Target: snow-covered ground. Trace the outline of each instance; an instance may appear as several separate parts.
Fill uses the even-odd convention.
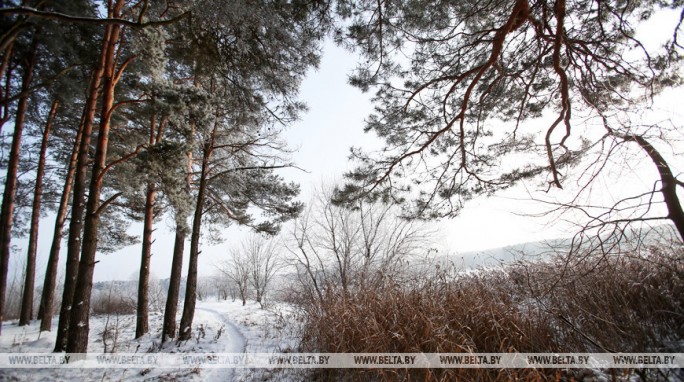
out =
[[[277,303],[268,304],[263,310],[256,302],[249,302],[244,307],[240,301],[198,301],[193,322],[193,339],[182,343],[168,342],[162,347],[160,342],[163,317],[161,313],[151,313],[150,318],[150,333],[135,341],[135,315],[100,315],[91,317],[88,351],[94,353],[114,352],[119,353],[151,353],[156,352],[179,353],[264,353],[290,351],[296,349],[301,325],[290,306]],[[91,381],[216,381],[291,380],[295,371],[286,371],[258,369],[179,369],[0,369],[0,381],[50,381],[54,380]],[[34,322],[30,326],[18,327],[16,321],[4,323],[0,340],[0,353],[50,353],[54,347],[57,318],[55,316],[52,332],[39,332],[39,322]]]

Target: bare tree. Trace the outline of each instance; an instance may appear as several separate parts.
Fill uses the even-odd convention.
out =
[[[242,250],[248,262],[249,278],[250,283],[254,290],[256,295],[256,300],[263,308],[263,299],[269,287],[274,276],[282,267],[282,262],[275,241],[260,235],[252,234],[243,245]]]
[[[158,277],[154,274],[152,272],[149,276],[149,297],[150,306],[154,312],[158,312],[160,313],[164,311],[165,301],[166,296],[165,295],[166,291]]]
[[[402,219],[397,208],[387,204],[357,201],[351,209],[335,205],[330,199],[331,192],[319,192],[317,198],[305,213],[296,220],[290,233],[290,241],[286,247],[290,254],[291,263],[295,266],[300,285],[311,298],[322,300],[326,293],[339,291],[346,295],[352,290],[371,288],[378,285],[388,278],[399,278],[408,260],[428,250],[431,233],[427,227],[419,222]]]
[[[225,277],[221,277],[221,275],[216,275],[211,278],[214,288],[216,292],[216,297],[217,301],[227,300],[230,293],[230,282]]]
[[[250,276],[248,262],[244,253],[237,251],[231,251],[230,255],[231,255],[230,259],[224,261],[217,265],[217,269],[219,273],[230,280],[235,283],[243,306],[246,304],[249,290],[249,280]]]

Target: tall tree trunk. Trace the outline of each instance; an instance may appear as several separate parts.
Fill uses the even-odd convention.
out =
[[[93,283],[93,279],[99,222],[99,209],[103,180],[102,176],[106,161],[109,133],[114,100],[114,92],[118,78],[116,67],[116,53],[121,29],[120,25],[113,25],[108,43],[105,65],[99,130],[94,161],[92,169],[88,198],[86,205],[83,236],[80,260],[78,264],[78,276],[76,282],[76,288],[72,304],[69,332],[66,350],[70,353],[87,353],[87,347],[89,327],[90,300]],[[117,0],[111,15],[116,18],[120,17],[124,0]]]
[[[28,253],[27,257],[26,270],[19,325],[20,326],[28,325],[32,319],[33,313],[33,303],[35,280],[35,273],[36,257],[41,205],[42,189],[46,158],[48,140],[53,121],[59,104],[59,100],[55,100],[52,105],[45,128],[43,133],[36,176],[29,237]]]
[[[168,338],[175,338],[176,326],[176,319],[181,281],[183,262],[184,246],[187,235],[187,220],[185,214],[181,211],[177,211],[176,222],[176,231],[170,279],[165,309],[162,337],[162,344]],[[187,160],[186,192],[190,192],[192,177],[192,168],[193,156],[192,151],[187,151]],[[191,124],[193,132],[195,125]]]
[[[193,218],[189,259],[188,275],[186,282],[186,289],[183,312],[180,324],[179,340],[187,340],[191,338],[192,334],[192,325],[197,296],[197,281],[199,246],[199,242],[201,231],[201,223],[207,184],[208,172],[209,163],[214,144],[214,139],[217,129],[218,122],[216,122],[213,131],[209,140],[205,142],[204,146],[199,186],[195,210]]]
[[[67,217],[70,196],[73,185],[80,146],[84,130],[84,124],[82,119],[77,133],[69,162],[67,166],[67,171],[62,192],[55,222],[53,236],[45,276],[39,309],[39,318],[41,321],[40,331],[50,331],[52,324],[54,297],[55,292],[60,251],[64,225]]]
[[[191,329],[197,297],[197,280],[199,247],[199,242],[201,231],[201,224],[206,188],[206,172],[208,168],[209,147],[205,144],[199,187],[193,220],[191,237],[188,272],[186,282],[186,288],[183,312],[180,324],[179,340],[188,340],[192,337]]]
[[[81,234],[83,227],[83,215],[85,208],[85,195],[89,158],[90,141],[97,107],[98,92],[103,75],[108,48],[113,26],[107,26],[103,38],[102,51],[95,69],[92,75],[88,90],[88,97],[85,104],[81,125],[82,135],[79,144],[75,169],[73,189],[73,196],[69,229],[65,275],[55,348],[56,353],[66,350],[66,341],[70,325],[71,309],[75,291],[78,271],[78,263],[81,246]]]
[[[141,263],[139,277],[137,309],[136,332],[135,338],[139,338],[150,330],[148,321],[149,311],[149,281],[152,239],[154,212],[154,208],[156,192],[155,184],[151,182],[147,185],[146,196],[146,200],[144,216],[144,221]],[[153,114],[151,120],[149,143],[151,145],[160,143],[165,122],[165,118],[161,118],[158,128],[156,122],[156,114]]]
[[[5,186],[0,214],[0,332],[2,327],[2,321],[4,317],[5,304],[5,300],[10,252],[11,232],[13,216],[14,202],[17,185],[17,175],[23,129],[24,125],[28,102],[30,85],[32,81],[34,68],[36,61],[36,52],[38,44],[37,38],[34,37],[30,50],[24,74],[22,80],[22,95],[19,99],[17,107],[14,130],[7,168],[7,174],[5,180]]]
[[[153,220],[154,201],[156,192],[154,183],[151,183],[147,185],[143,234],[141,263],[139,276],[137,310],[136,331],[135,338],[139,338],[149,331],[148,317],[149,315],[149,275],[151,255]]]
[[[165,308],[162,337],[162,344],[168,338],[175,338],[176,326],[176,318],[179,296],[181,280],[183,261],[184,243],[187,235],[186,222],[177,222],[170,279]]]

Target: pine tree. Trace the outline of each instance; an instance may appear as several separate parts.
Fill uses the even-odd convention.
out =
[[[560,188],[572,170],[585,158],[596,153],[596,147],[615,147],[621,136],[636,126],[618,126],[613,115],[623,115],[646,107],[646,101],[665,88],[679,85],[680,48],[671,41],[665,48],[648,48],[636,38],[635,31],[659,9],[677,9],[682,7],[676,2],[569,1],[565,0],[442,3],[408,0],[341,4],[342,15],[348,17],[348,28],[340,30],[340,37],[354,44],[367,59],[352,78],[352,83],[364,90],[375,89],[376,112],[369,119],[366,126],[386,142],[385,148],[376,155],[353,150],[360,166],[348,175],[349,185],[336,196],[339,202],[366,196],[401,203],[408,217],[437,218],[457,215],[465,202],[478,195],[489,195],[526,179],[538,180],[544,189]],[[585,133],[581,125],[588,117],[611,120],[609,124],[597,123],[596,132]],[[541,130],[533,128],[536,121],[545,125]]]
[[[17,187],[17,174],[24,123],[26,116],[36,60],[36,52],[38,48],[39,40],[37,32],[32,37],[23,65],[24,72],[22,77],[21,90],[14,120],[14,129],[5,182],[2,205],[0,212],[0,330],[3,317],[10,252],[10,247],[15,195]]]
[[[55,347],[55,351],[62,351],[66,349],[67,339],[70,330],[71,312],[76,286],[76,281],[78,273],[78,265],[81,243],[81,233],[84,225],[83,218],[85,207],[85,190],[87,178],[91,136],[94,123],[100,85],[104,74],[107,49],[112,32],[113,26],[107,25],[102,36],[101,49],[97,60],[90,75],[90,80],[87,92],[87,96],[79,129],[81,136],[79,142],[78,154],[76,159],[71,214],[69,226],[69,234],[67,244],[67,253],[64,285]]]
[[[28,251],[24,284],[20,317],[19,324],[21,326],[29,324],[33,316],[33,295],[35,284],[35,272],[39,222],[41,213],[41,203],[43,184],[43,179],[45,171],[46,159],[48,140],[57,109],[60,101],[54,100],[43,133],[36,176],[32,208]]]
[[[291,98],[309,67],[318,63],[318,41],[323,31],[311,16],[315,5],[295,2],[289,4],[249,3],[237,3],[229,9],[205,6],[201,23],[190,24],[189,36],[203,54],[194,55],[198,60],[196,68],[203,68],[196,74],[209,95],[219,95],[211,105],[213,120],[197,124],[198,141],[202,142],[201,161],[198,173],[196,202],[191,234],[189,265],[184,306],[179,333],[179,340],[186,340],[191,337],[197,288],[197,269],[200,233],[205,208],[222,212],[211,217],[213,222],[234,223],[248,225],[259,231],[275,233],[279,222],[296,216],[302,206],[292,200],[298,194],[298,186],[283,182],[282,178],[270,173],[276,168],[288,166],[277,153],[284,149],[272,140],[277,136],[275,126],[293,121],[304,106]],[[249,207],[262,208],[267,216],[273,216],[271,221],[255,222],[247,211]],[[206,208],[209,202],[214,208]]]

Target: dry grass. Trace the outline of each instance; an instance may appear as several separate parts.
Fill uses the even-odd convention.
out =
[[[323,303],[309,302],[305,307],[308,319],[308,329],[303,340],[303,351],[368,353],[399,352],[451,353],[468,352],[486,353],[511,352],[601,352],[606,351],[637,352],[681,352],[684,329],[684,258],[681,251],[661,249],[650,249],[649,254],[639,257],[591,258],[571,263],[558,260],[534,264],[520,264],[496,271],[461,274],[439,270],[407,283],[387,282],[377,289],[352,291],[345,296],[337,290],[329,290]],[[327,380],[442,381],[451,380],[562,380],[581,379],[579,371],[561,375],[552,370],[514,369],[372,370],[320,371],[317,378]]]
[[[91,302],[91,313],[97,315],[111,315],[134,314],[136,311],[136,304],[134,300],[119,291],[113,291],[113,288],[111,288],[103,293],[94,293]]]

